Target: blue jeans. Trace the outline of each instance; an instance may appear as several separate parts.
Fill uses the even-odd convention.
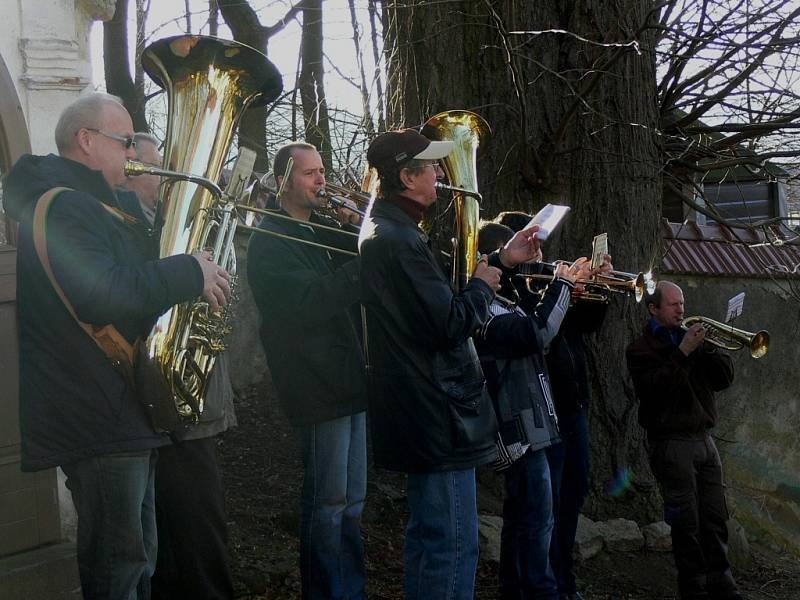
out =
[[[550,562],[558,583],[559,593],[564,594],[576,593],[573,553],[579,515],[589,490],[590,460],[590,444],[587,418],[585,408],[572,415],[559,416],[560,434],[563,442],[546,449],[551,474],[553,495],[553,512],[555,520],[550,550]]]
[[[501,553],[499,573],[502,600],[558,600],[557,584],[548,559],[553,525],[552,499],[550,474],[545,449],[533,452],[528,451],[505,472],[505,498],[503,508],[503,526],[501,534]]]
[[[80,578],[84,598],[92,600],[148,600],[150,596],[150,579],[155,569],[157,542],[154,500],[154,475],[157,454],[155,450],[113,454],[87,458],[61,467],[67,477],[66,484],[70,490],[78,516],[77,549]]]
[[[466,470],[429,473],[413,473],[408,475],[407,491],[410,515],[406,531],[405,552],[406,600],[473,600],[478,556],[478,536],[475,468]]]
[[[366,492],[366,412],[298,428],[303,455],[304,475],[301,503],[300,567],[303,600],[361,600],[365,598],[366,577],[360,523]]]

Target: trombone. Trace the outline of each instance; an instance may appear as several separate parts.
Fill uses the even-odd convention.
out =
[[[746,347],[753,358],[760,358],[767,354],[769,348],[770,336],[766,329],[755,332],[749,332],[703,316],[692,316],[683,319],[681,327],[685,330],[698,323],[702,324],[706,330],[706,341],[720,348],[732,351],[737,351]]]
[[[257,208],[254,204],[260,186],[268,191],[275,191],[262,184],[264,177],[244,191],[239,198],[231,198],[231,203],[222,210],[236,213],[239,217],[240,222],[236,226],[235,232],[244,231],[271,236],[289,240],[356,257],[357,253],[345,249],[270,231],[252,225],[253,219],[240,213],[249,213],[267,215],[272,217],[302,224],[316,229],[329,230],[345,236],[353,236],[357,238],[357,234],[318,223],[303,221],[282,214],[276,210]],[[216,183],[207,178],[193,174],[169,170],[143,163],[138,161],[127,160],[124,167],[125,174],[129,176],[136,176],[146,174],[162,177],[173,180],[184,180],[199,185],[208,190],[219,204],[225,204],[223,197],[225,193]]]

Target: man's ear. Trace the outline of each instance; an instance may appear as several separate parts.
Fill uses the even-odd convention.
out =
[[[75,134],[75,145],[74,143],[75,150],[84,154],[89,154],[94,142],[91,133],[88,129],[82,128]]]
[[[654,312],[653,312],[655,305],[654,303],[650,302],[651,303],[647,303],[647,307],[648,311],[651,316],[654,316]]]
[[[411,170],[407,168],[402,168],[399,173],[399,177],[400,181],[406,189],[414,190],[415,185],[416,177],[415,173]]]

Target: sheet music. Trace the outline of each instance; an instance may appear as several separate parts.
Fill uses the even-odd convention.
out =
[[[570,206],[547,204],[533,217],[526,227],[538,224],[540,228],[536,236],[539,240],[543,241],[547,239],[551,233],[555,230],[570,210]]]
[[[745,292],[742,292],[729,299],[728,304],[727,313],[725,321],[727,323],[731,323],[736,318],[742,314],[743,310],[743,305],[745,297]]]
[[[601,233],[593,238],[592,249],[591,269],[597,269],[603,264],[604,258],[608,253],[608,233]]]

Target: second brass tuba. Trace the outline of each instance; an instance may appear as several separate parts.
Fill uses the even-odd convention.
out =
[[[166,181],[162,186],[157,211],[162,225],[159,246],[159,258],[192,253],[215,246],[215,261],[232,255],[233,248],[220,248],[220,240],[214,240],[213,222],[220,208],[219,201],[207,186],[199,185],[198,179],[218,181],[239,120],[247,107],[274,100],[282,90],[282,79],[277,69],[261,52],[240,43],[206,36],[183,35],[159,40],[147,47],[141,57],[143,67],[150,77],[167,92],[168,120],[164,154],[164,169],[187,176]],[[161,315],[137,353],[137,372],[142,369],[153,375],[174,403],[172,416],[164,406],[150,406],[156,428],[168,430],[197,420],[202,411],[207,384],[216,356],[225,348],[222,339],[228,329],[225,315],[211,312],[203,298],[173,306]],[[140,389],[144,402],[155,402],[146,391]],[[220,264],[229,269],[232,264]]]
[[[478,258],[479,199],[477,180],[477,167],[476,163],[479,149],[487,144],[491,134],[491,130],[487,122],[480,116],[473,112],[462,110],[453,110],[440,113],[430,118],[422,129],[422,134],[432,140],[449,140],[454,142],[454,147],[451,153],[441,161],[453,192],[456,215],[455,220],[453,264],[453,285],[456,290],[463,289],[476,267]]]

